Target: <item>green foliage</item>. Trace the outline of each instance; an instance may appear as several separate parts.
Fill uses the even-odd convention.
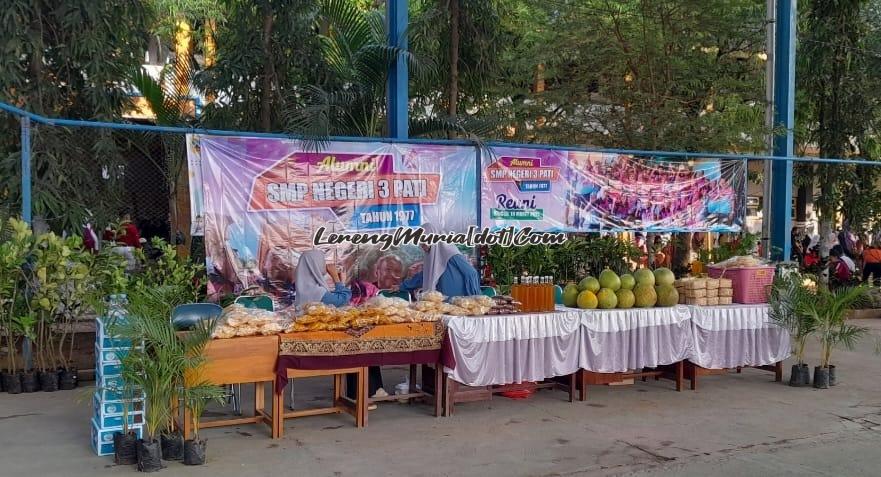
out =
[[[167,290],[170,294],[179,296],[179,303],[199,301],[204,275],[204,266],[193,262],[188,258],[183,258],[179,256],[174,246],[159,238],[154,238],[151,243],[153,248],[159,252],[158,257],[153,261],[147,262],[142,273],[135,278],[137,288],[152,288],[160,290]]]
[[[184,404],[187,408],[190,414],[191,424],[194,431],[194,439],[198,440],[199,421],[207,405],[212,401],[222,405],[225,402],[226,394],[224,389],[216,385],[211,384],[205,381],[201,381],[196,383],[187,383],[183,390],[183,396]]]
[[[200,89],[222,100],[206,105],[202,121],[204,125],[215,128],[280,131],[284,129],[282,111],[290,107],[289,103],[298,101],[304,85],[323,85],[333,80],[322,65],[319,41],[314,31],[318,2],[310,0],[271,1],[257,2],[246,0],[221,0],[226,19],[218,23],[215,35],[217,47],[215,64],[197,73],[194,81]],[[267,112],[270,124],[266,128],[261,122],[265,107],[262,100],[267,94],[271,100]],[[268,38],[263,32],[267,22],[271,25]],[[268,75],[271,89],[267,92],[264,78]]]
[[[868,332],[867,328],[849,324],[846,319],[849,311],[862,306],[866,301],[866,289],[863,285],[855,287],[842,287],[831,291],[824,288],[818,288],[810,295],[797,301],[795,307],[796,312],[812,321],[821,345],[821,362],[823,367],[828,367],[831,363],[831,353],[839,344],[847,349],[853,349],[857,341]]]
[[[881,55],[875,53],[881,42],[881,31],[877,23],[879,6],[877,2],[869,0],[810,0],[804,4],[799,27],[801,32],[797,73],[798,87],[802,94],[800,103],[802,130],[801,141],[818,145],[820,157],[844,157],[856,155],[873,160],[881,160],[881,153],[878,149],[878,125],[881,118],[881,93],[877,86],[877,79],[881,72]],[[822,222],[829,228],[841,213],[856,231],[866,231],[871,223],[881,219],[881,195],[875,185],[881,174],[881,168],[869,166],[834,165],[802,166],[800,174],[807,177],[809,183],[820,185],[815,201]]]
[[[787,275],[775,277],[769,300],[770,307],[769,316],[777,325],[789,331],[794,344],[795,354],[798,364],[803,364],[807,338],[813,334],[817,326],[815,320],[808,315],[800,312],[801,303],[814,299],[813,293],[805,286],[804,282],[808,277],[799,273],[793,272]]]
[[[760,234],[743,233],[734,237],[733,240],[723,243],[712,249],[708,255],[702,251],[699,253],[704,263],[714,263],[721,262],[736,256],[748,256],[753,254],[760,239]]]
[[[132,348],[122,361],[122,376],[126,383],[139,388],[146,394],[146,439],[154,439],[162,432],[172,430],[174,405],[181,396],[186,373],[199,367],[205,361],[202,353],[210,338],[212,324],[204,323],[187,333],[177,333],[169,320],[174,307],[185,302],[174,286],[170,285],[154,287],[138,282],[128,293],[128,315],[125,320],[115,325],[112,331],[137,343],[144,343],[142,348]]]
[[[128,101],[121,78],[124,71],[129,71],[141,63],[147,43],[147,26],[150,22],[149,13],[142,2],[131,0],[91,2],[12,0],[4,3],[0,20],[3,42],[0,48],[0,99],[40,114],[56,117],[107,120],[118,120]],[[111,218],[120,206],[121,177],[113,173],[104,178],[104,171],[116,171],[123,158],[115,141],[108,130],[91,130],[88,134],[62,127],[34,127],[32,143],[33,205],[35,214],[44,218],[55,231],[78,229],[91,210],[98,220]],[[18,119],[6,115],[0,123],[0,196],[16,204],[20,199],[20,136]]]
[[[534,245],[522,247],[509,247],[491,246],[487,258],[497,282],[506,287],[513,283],[513,278],[524,273],[531,275],[552,275],[559,284],[569,280],[578,280],[589,274],[598,274],[607,267],[619,274],[628,273],[632,268],[631,263],[638,259],[640,252],[631,242],[612,236],[582,235],[574,235],[561,245],[549,246]]]

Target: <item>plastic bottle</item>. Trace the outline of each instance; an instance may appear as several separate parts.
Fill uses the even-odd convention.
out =
[[[522,302],[521,297],[521,281],[520,277],[514,277],[513,282],[511,288],[511,295],[514,300]]]
[[[526,282],[525,289],[525,310],[528,312],[534,312],[535,308],[536,288],[534,282],[534,277],[530,276],[525,277]]]

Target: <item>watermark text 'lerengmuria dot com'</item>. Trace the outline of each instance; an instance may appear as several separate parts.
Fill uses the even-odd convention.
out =
[[[431,245],[439,243],[446,243],[470,247],[485,245],[499,245],[505,247],[535,245],[554,245],[564,243],[568,237],[564,232],[536,232],[530,227],[519,229],[512,226],[496,230],[485,228],[480,229],[475,226],[470,226],[466,232],[454,232],[432,233],[426,231],[420,227],[411,228],[407,227],[399,227],[392,231],[377,233],[346,233],[328,232],[325,227],[319,227],[313,237],[313,246],[349,243],[356,245],[380,245],[382,250],[403,245]]]

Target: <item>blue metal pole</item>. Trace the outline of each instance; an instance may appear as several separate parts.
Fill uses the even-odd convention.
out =
[[[22,219],[30,225],[32,222],[32,200],[31,177],[31,122],[29,116],[22,116],[20,120],[21,122],[21,183],[22,205]]]
[[[785,130],[774,137],[774,157],[792,157],[794,147],[794,131],[796,30],[797,0],[777,0],[776,17],[774,91],[774,122],[776,126]],[[789,260],[791,248],[791,234],[793,179],[793,161],[774,161],[772,165],[772,199],[770,205],[771,235],[771,258],[778,260]]]
[[[396,139],[406,139],[408,135],[408,105],[409,101],[408,86],[408,67],[406,57],[403,52],[407,49],[408,7],[408,0],[387,0],[388,41],[389,45],[402,50],[391,64],[388,71],[387,98],[388,132],[389,136]]]
[[[31,121],[29,116],[24,116],[20,117],[21,127],[21,181],[22,209],[21,213],[22,219],[31,226],[32,222],[31,155]],[[32,367],[32,345],[30,339],[24,338],[22,345],[22,352],[25,370],[30,370]]]

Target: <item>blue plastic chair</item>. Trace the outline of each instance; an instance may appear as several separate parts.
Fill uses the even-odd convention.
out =
[[[173,309],[170,320],[175,330],[180,331],[190,330],[198,323],[208,321],[213,321],[219,318],[223,310],[219,305],[212,303],[191,303],[179,305]],[[240,399],[241,391],[240,384],[234,384],[229,386],[228,391],[228,397],[232,401],[234,414],[241,415]]]
[[[497,291],[494,287],[488,286],[481,286],[481,293],[486,296],[491,297],[496,296],[498,295]]]
[[[222,309],[219,305],[212,303],[191,303],[177,306],[172,312],[171,318],[171,322],[175,329],[179,331],[192,329],[199,322],[215,320],[221,316]]]
[[[274,304],[271,298],[267,295],[262,295],[254,296],[244,295],[236,298],[235,303],[243,306],[246,308],[262,309],[268,311],[274,311]]]

